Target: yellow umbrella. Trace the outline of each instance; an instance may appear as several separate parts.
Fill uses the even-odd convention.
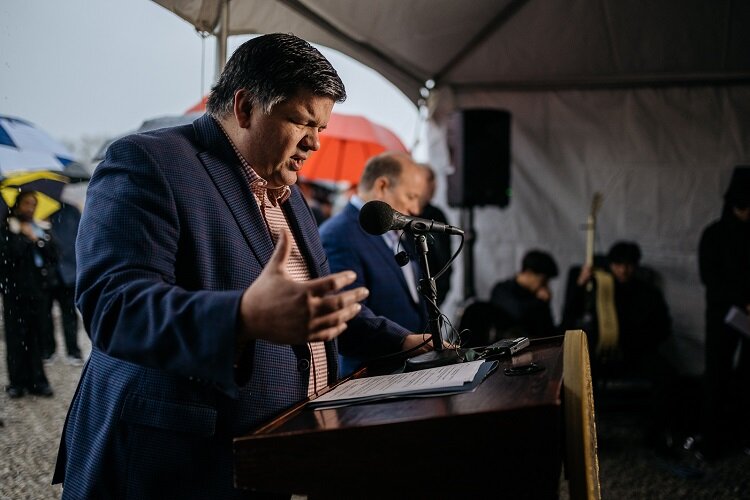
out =
[[[24,191],[36,191],[38,203],[34,215],[34,219],[44,220],[60,208],[60,199],[64,185],[69,182],[69,178],[61,174],[49,171],[35,171],[33,172],[21,172],[12,174],[0,180],[0,191],[6,204],[10,207],[14,204],[19,192]]]

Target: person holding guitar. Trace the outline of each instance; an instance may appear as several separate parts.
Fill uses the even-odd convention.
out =
[[[605,357],[613,362],[623,362],[631,366],[639,364],[647,353],[655,351],[659,345],[671,335],[671,318],[667,304],[661,291],[653,282],[653,275],[646,269],[640,267],[641,252],[637,243],[629,241],[620,241],[612,245],[607,255],[607,271],[614,284],[612,294],[618,333],[615,345],[608,347]],[[586,286],[591,281],[595,271],[591,266],[583,265],[576,281],[577,294],[572,304],[568,304],[568,308],[577,309],[580,317],[584,313],[586,297]],[[602,353],[600,348],[595,354]],[[602,280],[598,279],[597,284]]]
[[[617,333],[616,342],[602,349],[600,337],[591,353],[592,375],[594,382],[615,378],[646,380],[651,384],[649,429],[647,429],[647,441],[654,446],[664,447],[667,435],[673,427],[674,414],[671,387],[676,375],[675,369],[661,351],[663,344],[671,334],[671,316],[662,292],[655,284],[655,276],[652,270],[640,266],[641,252],[639,245],[631,241],[618,241],[610,247],[603,269],[586,265],[582,266],[573,287],[569,285],[562,328],[567,329],[582,328],[582,318],[586,317],[588,294],[586,285],[594,279],[597,286],[602,286],[602,275],[606,273],[612,281],[611,297],[613,301]],[[603,309],[597,305],[593,309],[596,313]]]

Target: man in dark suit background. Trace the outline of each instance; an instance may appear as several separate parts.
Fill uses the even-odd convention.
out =
[[[356,278],[350,270],[330,275],[314,218],[295,183],[306,158],[320,147],[318,134],[325,128],[334,104],[345,99],[345,88],[333,67],[314,47],[293,35],[275,34],[256,37],[237,48],[210,94],[206,114],[192,124],[130,136],[113,143],[90,181],[77,244],[78,268],[76,298],[93,347],[66,419],[53,483],[63,482],[63,498],[146,498],[217,499],[256,498],[258,494],[233,489],[232,440],[335,381],[338,368],[336,337],[349,325],[355,335],[377,341],[386,335],[405,336],[409,333],[389,322],[371,322],[372,314],[359,303],[369,294],[363,286],[341,291]]]
[[[52,316],[53,301],[57,301],[59,307],[66,354],[65,363],[77,366],[83,365],[81,353],[77,340],[78,330],[78,315],[75,305],[75,290],[76,268],[75,243],[81,214],[75,206],[62,202],[60,209],[49,218],[51,225],[50,234],[57,243],[58,250],[57,275],[56,285],[50,289],[50,298],[47,302],[44,321],[45,325],[42,343],[42,354],[44,359],[50,361],[56,356],[56,343],[54,322]]]
[[[384,202],[400,213],[415,216],[420,212],[420,201],[426,186],[425,170],[407,154],[398,152],[385,152],[368,160],[359,181],[357,192],[341,212],[325,222],[320,228],[321,240],[329,259],[329,265],[334,272],[346,269],[354,270],[358,276],[353,286],[366,286],[372,293],[364,303],[373,313],[392,320],[411,332],[427,332],[427,311],[417,288],[420,275],[417,257],[412,250],[413,242],[408,239],[408,234],[401,237],[398,231],[389,231],[382,235],[370,235],[359,224],[359,211],[365,203],[375,200]],[[403,338],[392,335],[384,340],[388,344],[383,351],[364,350],[367,346],[357,337],[341,338],[340,344],[355,344],[347,351],[354,351],[354,356],[343,353],[341,361],[342,375],[352,372],[363,362],[376,356],[410,349],[421,343],[421,338],[407,338],[405,346]],[[403,251],[410,255],[408,261],[402,267],[396,260],[395,255]],[[413,340],[420,340],[416,344],[408,345]]]
[[[451,235],[443,233],[428,234],[429,242],[428,262],[431,274],[434,278],[440,272],[452,257]],[[421,211],[419,217],[448,224],[448,217],[440,208],[432,203],[437,187],[436,177],[433,168],[428,164],[424,163],[420,165],[425,169],[426,177],[426,188],[420,201]],[[448,267],[436,280],[436,301],[438,306],[443,303],[450,289],[451,267]]]

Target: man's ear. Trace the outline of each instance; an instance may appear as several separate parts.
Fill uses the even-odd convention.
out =
[[[389,188],[391,184],[389,179],[385,176],[381,176],[376,178],[373,184],[373,188],[372,189],[380,198],[385,191],[385,190]]]
[[[242,128],[248,128],[250,125],[250,121],[252,114],[252,106],[249,93],[247,90],[241,89],[234,94],[234,114],[238,124]]]

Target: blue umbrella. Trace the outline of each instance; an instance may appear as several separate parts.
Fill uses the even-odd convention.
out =
[[[0,187],[2,191],[2,199],[10,206],[20,190],[32,190],[40,193],[40,203],[38,207],[38,218],[43,218],[59,208],[59,204],[65,197],[65,188],[70,182],[79,183],[88,181],[90,174],[82,165],[74,161],[72,153],[62,144],[54,139],[42,129],[25,120],[14,117],[0,115]],[[83,204],[76,200],[77,205]]]
[[[18,118],[0,115],[0,178],[4,178],[17,173],[45,170],[52,171],[61,171],[69,164],[73,162],[73,155],[66,147],[54,139],[43,130],[27,121]]]

